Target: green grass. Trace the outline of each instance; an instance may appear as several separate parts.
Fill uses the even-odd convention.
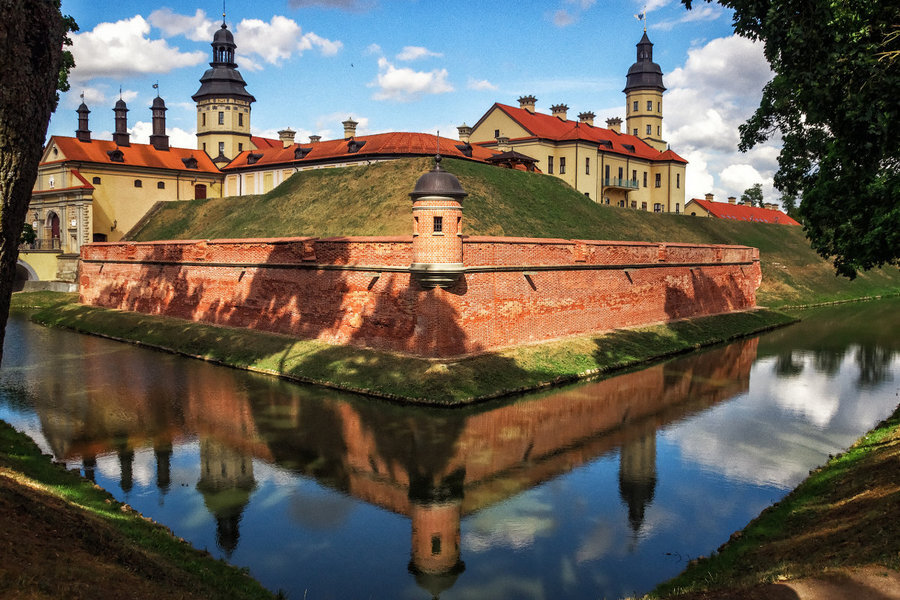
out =
[[[767,306],[802,305],[900,293],[900,269],[891,267],[863,273],[854,281],[836,277],[832,266],[811,249],[801,228],[767,224],[650,213],[596,204],[555,177],[498,168],[475,162],[447,159],[441,165],[458,176],[469,196],[464,199],[463,233],[475,235],[751,245],[760,249],[764,281],[758,293],[759,303]],[[269,237],[367,235],[411,235],[410,194],[419,176],[432,167],[431,159],[411,158],[369,165],[299,172],[266,195],[235,198],[197,200],[167,204],[132,235],[135,240],[198,239]]]
[[[9,468],[42,485],[54,495],[65,500],[72,510],[83,510],[110,526],[131,544],[155,557],[161,557],[165,563],[178,571],[168,574],[173,579],[183,583],[186,578],[196,591],[210,598],[263,599],[274,598],[271,594],[244,572],[193,548],[185,542],[175,538],[167,528],[147,520],[114,499],[110,494],[74,472],[52,462],[49,456],[43,455],[35,443],[26,435],[18,432],[0,420],[0,467]]]
[[[792,317],[766,310],[737,313],[624,330],[490,353],[454,361],[441,362],[345,346],[337,346],[252,330],[220,327],[178,319],[73,304],[55,306],[36,312],[31,319],[44,325],[62,327],[140,343],[232,366],[409,402],[433,404],[459,404],[576,379],[588,375],[636,365],[658,358],[729,340],[794,321]]]

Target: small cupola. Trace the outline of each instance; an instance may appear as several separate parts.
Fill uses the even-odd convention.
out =
[[[125,101],[120,97],[114,106],[115,124],[115,131],[113,135],[113,141],[119,146],[130,146],[130,136],[127,130],[127,114],[128,110]]]
[[[81,94],[82,102],[76,111],[78,115],[78,128],[76,131],[76,139],[83,142],[91,142],[91,133],[89,129],[89,116],[90,111],[83,100],[85,94]]]
[[[596,115],[592,111],[581,112],[578,116],[580,124],[581,123],[593,126]]]
[[[344,139],[349,139],[355,137],[358,123],[351,118],[353,117],[348,117],[348,119],[342,122],[344,129]]]
[[[156,150],[169,151],[169,139],[166,133],[166,119],[165,114],[167,110],[164,100],[158,95],[154,99],[151,106],[152,120],[152,133],[150,137],[150,143]]]
[[[551,106],[551,115],[557,117],[563,121],[567,120],[567,112],[569,108],[567,105],[561,103]]]

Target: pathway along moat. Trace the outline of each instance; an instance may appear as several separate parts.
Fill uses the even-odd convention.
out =
[[[327,390],[301,386],[79,334],[34,326],[21,313],[11,316],[0,378],[0,417],[33,437],[44,449],[193,544],[242,567],[272,590],[284,589],[292,599],[355,598],[615,598],[644,592],[681,571],[689,559],[711,552],[766,507],[781,498],[830,454],[847,446],[897,406],[900,375],[900,299],[892,299],[810,311],[803,322],[765,335],[599,381],[582,383],[505,402],[454,410],[402,407]]]

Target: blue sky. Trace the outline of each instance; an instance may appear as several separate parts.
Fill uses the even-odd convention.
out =
[[[732,35],[731,13],[715,4],[698,3],[689,12],[676,0],[550,0],[538,1],[296,0],[227,0],[227,22],[235,36],[238,66],[257,102],[252,105],[252,133],[277,138],[276,130],[289,127],[297,131],[298,142],[315,133],[327,139],[342,135],[341,121],[351,116],[359,122],[358,134],[392,131],[424,131],[455,138],[460,123],[474,124],[494,101],[514,105],[521,94],[536,95],[538,111],[547,112],[552,104],[567,103],[570,116],[591,110],[601,125],[611,116],[624,117],[624,83],[644,26],[633,15],[645,11],[656,62],[663,68],[665,86],[663,136],[674,150],[690,161],[686,178],[688,197],[714,192],[721,201],[761,181],[767,201],[778,199],[771,186],[778,150],[777,142],[743,154],[737,152],[738,127],[757,106],[763,85],[771,76],[760,46]],[[77,108],[82,92],[91,110],[91,128],[96,138],[108,138],[113,126],[112,108],[121,87],[135,141],[146,141],[150,131],[150,108],[156,81],[169,109],[167,123],[172,145],[195,147],[195,108],[191,98],[211,57],[210,39],[222,20],[222,2],[173,3],[124,0],[113,2],[62,0],[63,13],[73,15],[80,27],[72,45],[77,65],[71,76],[72,90],[64,95],[50,125],[50,134],[74,135]]]

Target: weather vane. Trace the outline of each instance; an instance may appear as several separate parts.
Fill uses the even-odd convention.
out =
[[[646,34],[647,28],[646,11],[646,7],[643,11],[638,14],[634,15],[636,19],[637,19],[643,23],[643,30]]]
[[[157,90],[157,97],[159,97],[159,86],[158,79],[152,86],[152,88]]]

